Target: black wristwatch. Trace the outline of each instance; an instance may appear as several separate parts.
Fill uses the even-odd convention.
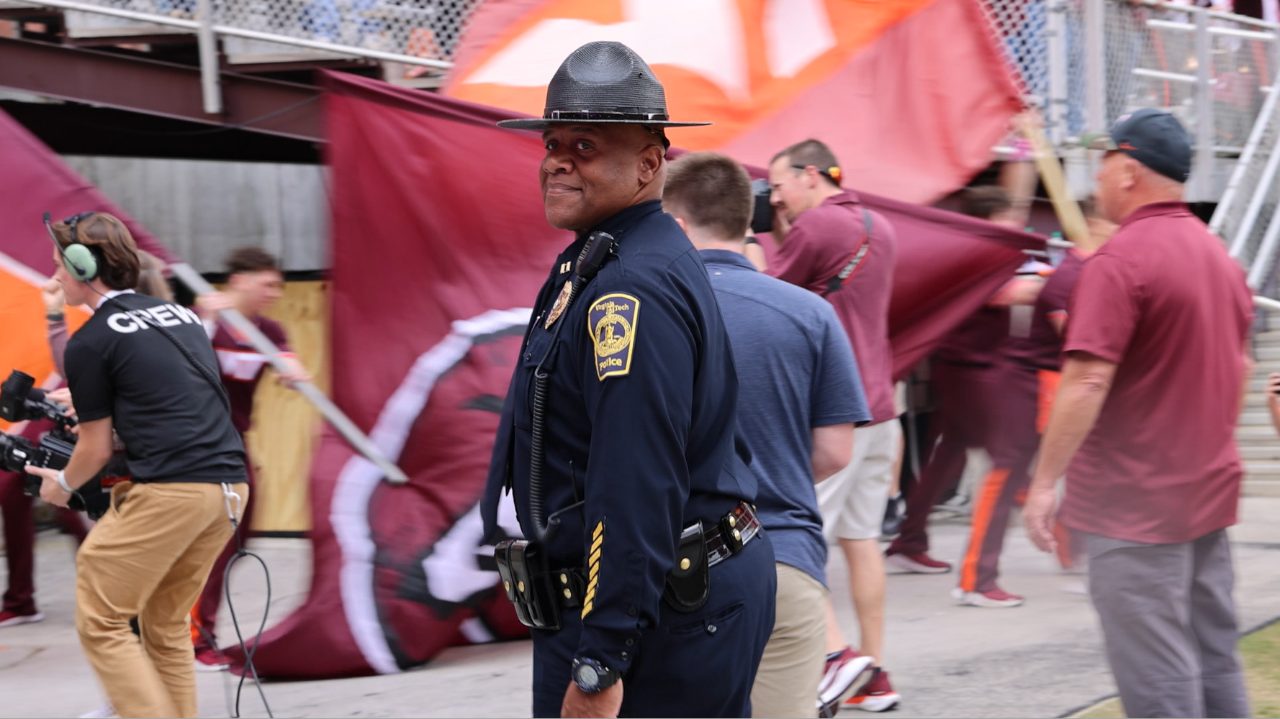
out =
[[[587,694],[595,694],[615,684],[620,678],[617,672],[590,658],[574,658],[572,665],[572,677],[575,683],[581,691]]]

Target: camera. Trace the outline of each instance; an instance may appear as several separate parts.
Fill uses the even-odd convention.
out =
[[[34,388],[34,378],[15,369],[0,387],[0,418],[10,422],[33,420],[47,420],[53,423],[53,429],[42,436],[37,444],[23,437],[0,433],[0,469],[22,473],[26,465],[62,470],[69,462],[77,437],[71,430],[77,421],[56,404],[45,399],[43,391]],[[104,514],[110,503],[109,495],[104,489],[104,476],[120,464],[114,458],[106,472],[101,473],[74,493],[69,503],[70,508],[86,513],[95,520]],[[39,496],[41,479],[27,474],[24,479],[24,492],[30,496]]]
[[[753,203],[753,210],[751,220],[751,229],[753,233],[760,234],[771,232],[773,228],[774,218],[774,209],[770,202],[772,190],[767,179],[754,179],[751,184]]]

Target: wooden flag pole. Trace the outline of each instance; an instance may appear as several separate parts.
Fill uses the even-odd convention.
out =
[[[1033,158],[1042,182],[1045,187],[1065,236],[1079,247],[1088,247],[1090,240],[1087,222],[1078,204],[1068,190],[1066,179],[1054,150],[1045,134],[1039,113],[1028,111],[1020,115],[1016,123],[1019,130],[1032,146]]]

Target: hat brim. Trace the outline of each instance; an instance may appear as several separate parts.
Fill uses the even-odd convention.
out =
[[[1109,133],[1099,133],[1097,134],[1087,134],[1081,137],[1081,143],[1086,149],[1106,151],[1112,151],[1120,149]]]
[[[573,119],[551,120],[540,118],[523,118],[498,121],[496,126],[507,129],[544,130],[553,125],[574,125],[591,124],[614,125],[624,124],[657,127],[684,127],[707,126],[713,124],[709,122],[644,121],[628,119]]]

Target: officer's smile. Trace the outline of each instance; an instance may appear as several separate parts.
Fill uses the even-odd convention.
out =
[[[547,197],[561,195],[571,195],[581,193],[581,188],[563,183],[555,182],[547,182],[544,193]]]

